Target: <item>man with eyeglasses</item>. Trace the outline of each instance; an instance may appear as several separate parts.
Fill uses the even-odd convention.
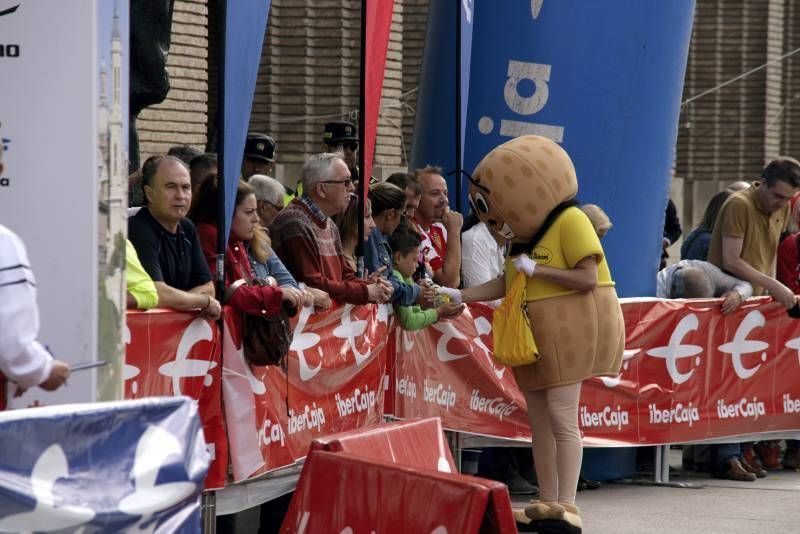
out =
[[[262,226],[266,228],[270,226],[275,218],[284,208],[284,198],[286,191],[285,187],[281,183],[275,179],[265,175],[257,174],[250,177],[248,184],[254,189],[257,202],[257,211]]]
[[[270,227],[270,234],[274,251],[298,281],[327,292],[333,300],[353,304],[384,303],[389,301],[393,290],[391,283],[379,276],[374,276],[367,280],[358,279],[355,273],[344,260],[339,232],[330,217],[345,211],[355,190],[350,171],[339,153],[323,153],[312,156],[301,169],[301,182],[304,193],[293,201],[275,217]]]

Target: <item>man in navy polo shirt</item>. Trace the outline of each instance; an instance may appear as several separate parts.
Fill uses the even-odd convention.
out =
[[[212,279],[194,225],[186,216],[191,204],[192,193],[190,176],[185,164],[178,158],[171,156],[153,156],[146,161],[142,169],[142,185],[146,206],[129,220],[129,239],[134,245],[144,268],[154,281],[158,294],[160,306],[186,311],[200,310],[205,316],[216,319],[221,313],[220,303],[215,299]]]

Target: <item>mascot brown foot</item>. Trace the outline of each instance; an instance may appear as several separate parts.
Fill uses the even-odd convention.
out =
[[[562,503],[544,503],[536,501],[526,507],[524,515],[530,519],[530,523],[524,523],[524,531],[521,527],[519,532],[537,532],[541,534],[582,534],[582,523],[578,507],[572,504]],[[518,527],[521,526],[522,521],[518,518]]]

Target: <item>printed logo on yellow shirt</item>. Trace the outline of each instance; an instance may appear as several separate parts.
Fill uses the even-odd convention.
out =
[[[532,259],[538,263],[543,264],[548,264],[553,260],[553,255],[551,251],[547,248],[543,246],[538,246],[534,248],[532,255]]]

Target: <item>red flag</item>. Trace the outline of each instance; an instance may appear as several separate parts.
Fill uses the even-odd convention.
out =
[[[367,25],[365,49],[365,111],[365,126],[363,134],[364,166],[361,180],[365,196],[368,190],[373,162],[385,65],[392,19],[394,0],[367,0]]]

